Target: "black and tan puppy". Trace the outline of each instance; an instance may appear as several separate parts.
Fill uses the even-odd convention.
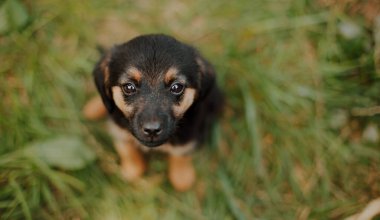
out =
[[[145,169],[145,165],[141,153],[155,150],[169,153],[169,179],[176,189],[182,191],[191,187],[195,179],[195,175],[191,160],[190,153],[202,142],[210,129],[211,124],[220,111],[222,103],[222,96],[216,84],[214,68],[192,47],[182,43],[169,36],[157,34],[140,36],[120,45],[115,46],[111,51],[104,55],[97,64],[93,72],[96,85],[104,105],[110,117],[110,132],[114,139],[116,149],[121,159],[121,167],[123,176],[128,180],[132,181],[141,176]],[[98,107],[86,106],[90,119],[92,109]],[[96,100],[92,103],[100,102]]]

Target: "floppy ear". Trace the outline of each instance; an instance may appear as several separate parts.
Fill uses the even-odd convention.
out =
[[[213,67],[208,61],[198,54],[196,58],[196,61],[199,67],[200,73],[200,85],[199,98],[201,99],[208,95],[208,94],[210,91],[215,85],[215,71]]]
[[[111,95],[110,89],[108,85],[109,81],[109,65],[111,57],[111,53],[110,52],[106,54],[98,61],[93,71],[93,74],[96,86],[99,92],[103,102],[109,113],[113,112],[115,105],[115,104]]]

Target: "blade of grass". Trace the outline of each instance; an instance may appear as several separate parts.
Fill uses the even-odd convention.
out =
[[[32,219],[30,210],[28,206],[28,204],[26,200],[23,192],[22,191],[20,186],[17,182],[17,181],[12,178],[10,180],[10,184],[14,190],[15,194],[16,197],[18,201],[21,205],[23,212],[25,218],[29,220],[31,220]]]
[[[222,191],[226,199],[226,201],[231,212],[235,218],[239,220],[243,220],[247,219],[244,213],[240,208],[236,201],[237,199],[235,198],[231,184],[228,179],[227,175],[221,170],[219,170],[218,175],[222,187]]]
[[[249,93],[250,91],[247,85],[248,84],[243,83],[242,84],[241,88],[244,100],[246,125],[247,126],[251,144],[253,163],[253,167],[256,172],[258,176],[262,177],[266,174],[265,173],[264,167],[262,161],[262,147],[260,143],[260,136],[258,126],[256,107],[254,103],[253,98]]]
[[[62,216],[62,214],[61,212],[58,204],[57,201],[52,194],[52,192],[48,185],[44,183],[44,184],[41,185],[41,190],[42,196],[44,199],[46,203],[46,206],[50,209],[48,210],[52,212],[57,216]]]

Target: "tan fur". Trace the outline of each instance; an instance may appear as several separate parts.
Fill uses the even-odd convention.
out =
[[[177,117],[181,117],[192,104],[193,104],[196,92],[195,89],[191,88],[186,88],[184,92],[183,98],[179,104],[180,105],[177,105],[173,106],[173,111],[175,116]]]
[[[174,67],[170,67],[168,71],[165,74],[164,82],[167,84],[168,84],[175,79],[176,79],[177,73],[178,73],[178,69]]]
[[[119,81],[119,83],[123,84],[129,82],[130,80],[131,79],[137,82],[140,82],[142,78],[142,74],[137,68],[133,67],[129,67],[127,70],[125,75],[123,75]]]
[[[133,112],[133,107],[129,105],[124,101],[122,89],[118,86],[114,86],[112,87],[113,99],[116,105],[123,113],[126,117],[129,117]]]
[[[107,114],[107,111],[102,101],[100,96],[96,96],[91,99],[85,105],[82,111],[85,118],[90,120],[94,120],[99,119],[103,117]]]
[[[176,156],[180,156],[187,155],[193,151],[194,151],[196,144],[196,143],[197,142],[193,141],[191,142],[190,142],[181,146],[174,146],[170,144],[164,144],[160,146],[158,150],[162,152],[167,153],[170,155]]]
[[[192,157],[188,156],[170,156],[169,159],[169,179],[173,186],[177,191],[181,191],[181,192],[189,190],[193,185],[196,179],[195,171],[193,165],[192,161]]]
[[[113,122],[109,120],[109,130],[111,135],[113,136],[115,148],[121,160],[121,173],[124,178],[128,181],[134,181],[140,178],[145,171],[146,170],[146,166],[145,162],[141,153],[137,147],[138,143],[132,135],[126,130],[120,128]]]

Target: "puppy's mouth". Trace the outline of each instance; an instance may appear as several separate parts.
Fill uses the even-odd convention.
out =
[[[140,140],[139,138],[140,143],[144,145],[145,146],[153,148],[158,147],[166,142],[166,140],[152,140],[154,139],[148,140]]]
[[[157,147],[163,144],[168,141],[169,137],[167,134],[155,135],[156,136],[151,135],[147,135],[141,132],[137,132],[132,132],[133,136],[144,146],[152,148]]]
[[[170,139],[172,132],[171,125],[168,121],[167,117],[163,117],[163,119],[157,116],[155,120],[144,120],[140,117],[136,116],[133,122],[132,127],[132,133],[142,145],[152,148],[158,147],[166,142]]]

